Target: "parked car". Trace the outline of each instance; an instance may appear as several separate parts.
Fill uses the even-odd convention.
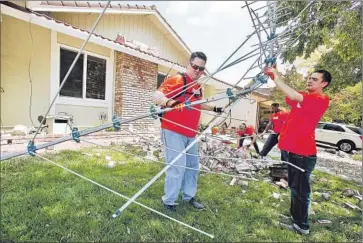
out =
[[[315,130],[315,139],[318,145],[326,145],[335,147],[344,152],[350,153],[353,150],[362,150],[362,138],[363,132],[362,128],[349,125],[345,124],[335,123],[319,122]]]

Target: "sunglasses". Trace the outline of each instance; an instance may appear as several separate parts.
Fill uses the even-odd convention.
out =
[[[205,70],[205,67],[202,67],[192,63],[190,63],[191,66],[194,70],[203,71]]]

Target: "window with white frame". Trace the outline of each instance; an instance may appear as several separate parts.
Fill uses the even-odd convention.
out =
[[[76,63],[60,92],[60,96],[86,99],[90,99],[105,100],[106,84],[106,60],[92,55],[87,53],[82,53]],[[60,48],[60,84],[68,71],[72,63],[77,55],[77,52],[64,48]]]

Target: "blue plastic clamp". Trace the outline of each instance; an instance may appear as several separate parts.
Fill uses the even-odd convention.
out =
[[[187,101],[184,102],[184,104],[187,110],[192,110],[191,106],[191,102],[187,100]]]
[[[227,88],[226,95],[227,93],[228,97],[231,101],[235,101],[236,99],[236,98],[233,93],[231,88]]]
[[[74,127],[72,130],[72,136],[74,140],[78,143],[80,142],[80,134],[78,130],[78,128]]]
[[[272,33],[268,36],[267,37],[268,40],[271,40],[275,38],[276,37],[278,36],[273,32],[274,33]]]
[[[158,117],[158,115],[156,109],[154,105],[151,105],[150,109],[151,117],[155,119],[159,118]]]
[[[265,63],[267,64],[271,63],[273,66],[276,62],[276,58],[274,56],[273,58],[269,58],[265,59]]]
[[[257,75],[252,79],[256,82],[260,82],[258,83],[266,84],[268,81],[269,76],[265,75],[261,73]]]
[[[36,155],[36,146],[34,145],[34,141],[29,141],[27,148],[27,150],[29,154],[29,155],[34,156]]]
[[[114,129],[117,131],[119,131],[121,127],[120,121],[118,117],[115,115],[114,115],[112,119]]]

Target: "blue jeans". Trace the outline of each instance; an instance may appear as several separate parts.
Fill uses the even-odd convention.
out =
[[[181,190],[183,194],[182,196],[182,200],[188,201],[195,196],[197,189],[197,182],[199,170],[199,156],[192,156],[198,154],[198,143],[196,143],[186,152],[192,155],[188,155],[184,154],[173,164],[175,165],[184,166],[192,168],[197,170],[186,169],[182,167],[172,166],[166,171],[166,175],[164,189],[164,194],[162,198],[163,203],[167,205],[174,205],[180,191]],[[161,137],[164,145],[165,155],[165,163],[168,164],[183,150],[191,143],[196,139],[195,137],[191,138],[166,129],[161,129]],[[165,148],[168,147],[169,149]]]
[[[310,197],[311,195],[310,178],[311,174],[315,167],[317,159],[316,155],[308,156],[301,156],[293,153],[289,153],[288,158],[289,158],[289,162],[305,170],[305,172],[302,172],[294,167],[288,165],[288,183],[291,190],[291,200],[290,213],[293,218],[294,222],[301,228],[308,231],[310,225],[309,222]]]

